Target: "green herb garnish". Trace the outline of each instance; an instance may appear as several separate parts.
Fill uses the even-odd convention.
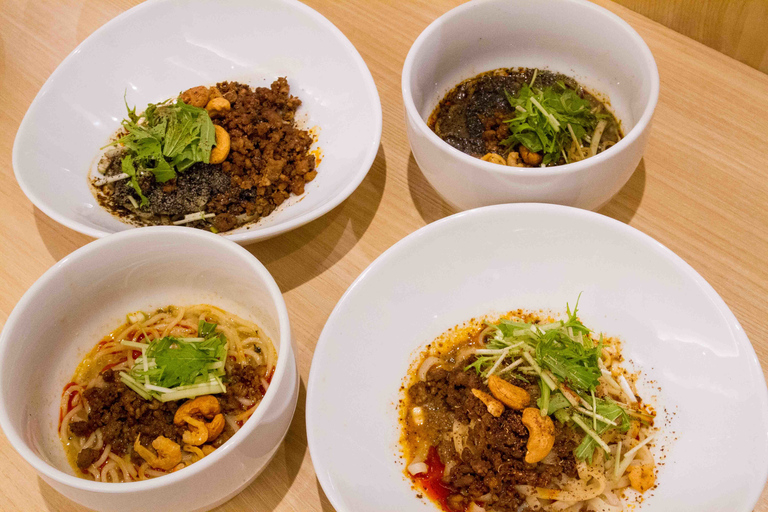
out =
[[[222,381],[227,352],[227,342],[223,334],[215,332],[217,324],[209,323],[201,320],[198,329],[199,338],[188,338],[166,337],[152,341],[148,344],[125,341],[121,344],[142,350],[142,356],[137,359],[130,371],[120,373],[121,380],[145,399],[156,398],[161,401],[167,401],[193,397],[205,394],[222,393],[227,391]]]
[[[198,335],[204,338],[207,338],[212,335],[215,331],[217,324],[207,322],[201,319],[199,323],[198,331]]]
[[[562,423],[569,422],[586,434],[573,454],[580,460],[591,459],[597,445],[604,449],[606,445],[599,437],[610,429],[618,429],[625,433],[630,425],[628,411],[613,400],[597,398],[594,394],[603,370],[600,359],[603,346],[602,335],[593,339],[592,332],[577,318],[578,299],[573,311],[567,306],[568,319],[550,323],[529,323],[502,319],[498,323],[489,325],[485,346],[475,350],[475,360],[464,370],[474,370],[484,378],[494,375],[529,381],[534,378],[541,391],[537,404],[543,415],[552,415]]]
[[[150,370],[151,380],[156,385],[161,387],[172,388],[184,385],[195,384],[199,376],[205,381],[209,380],[209,372],[213,364],[219,361],[219,348],[223,346],[223,341],[219,338],[198,343],[184,342],[176,338],[166,337],[160,340],[151,342],[147,352],[147,357],[154,360],[156,366]],[[142,372],[138,371],[136,377],[140,376]]]
[[[133,159],[130,155],[126,155],[123,159],[121,163],[122,171],[130,177],[130,183],[132,187],[135,191],[141,200],[140,206],[148,205],[148,200],[143,194],[138,182],[137,177],[136,171],[135,167],[133,163]]]
[[[512,134],[501,143],[510,147],[521,144],[531,151],[543,153],[542,166],[557,164],[562,160],[568,162],[585,158],[590,154],[589,144],[584,147],[588,137],[594,133],[601,119],[611,119],[610,113],[593,113],[593,107],[589,100],[581,98],[577,92],[569,87],[560,80],[555,85],[539,88],[524,83],[516,97],[505,91],[506,97],[516,116],[505,121]]]
[[[536,360],[544,367],[551,370],[553,374],[573,387],[580,390],[593,390],[597,387],[601,373],[597,360],[599,359],[602,347],[588,348],[566,336],[561,336],[561,331],[553,330],[543,335],[536,347]]]
[[[600,436],[612,428],[617,428],[622,432],[626,432],[630,426],[629,416],[623,408],[611,400],[602,400],[598,399],[596,409],[597,414],[615,422],[616,426],[600,421],[596,421],[597,425],[594,431]],[[589,435],[586,435],[574,452],[575,457],[580,460],[591,459],[595,449],[598,445],[597,441]],[[579,416],[586,421],[585,417]]]
[[[129,117],[121,122],[127,134],[109,145],[122,145],[127,149],[122,162],[122,171],[129,175],[131,185],[141,200],[140,206],[146,206],[148,202],[139,185],[138,178],[142,173],[151,173],[157,182],[164,183],[176,177],[178,172],[183,172],[197,162],[209,163],[211,150],[215,141],[215,131],[214,126],[206,110],[185,104],[180,99],[174,102],[170,101],[148,105],[144,113],[140,116],[126,104]]]
[[[495,336],[487,341],[487,349],[478,351],[478,357],[470,366],[486,377],[494,370],[503,370],[504,365],[499,363],[500,358],[505,360],[511,356],[523,356],[527,353],[535,361],[535,365],[530,365],[536,374],[536,368],[548,371],[568,384],[572,389],[588,393],[596,388],[601,372],[598,361],[602,350],[602,344],[593,347],[589,329],[581,323],[577,316],[577,305],[573,311],[567,308],[568,320],[555,322],[550,324],[531,324],[502,320],[494,326],[497,330]],[[547,376],[544,380],[552,380]]]

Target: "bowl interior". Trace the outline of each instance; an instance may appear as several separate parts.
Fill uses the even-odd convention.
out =
[[[483,72],[504,67],[533,67],[562,73],[574,78],[604,100],[608,98],[612,109],[621,122],[625,135],[632,129],[642,116],[651,98],[655,65],[645,43],[628,25],[615,15],[589,2],[576,0],[512,1],[492,1],[467,3],[449,12],[426,29],[412,49],[406,66],[410,77],[409,85],[415,108],[425,121],[445,94],[462,81]]]
[[[631,227],[591,212],[552,205],[521,204],[489,207],[461,213],[430,225],[407,237],[377,259],[350,288],[330,317],[317,344],[308,385],[307,409],[308,443],[319,480],[335,508],[341,512],[356,510],[383,511],[437,510],[434,505],[418,499],[405,476],[399,448],[398,404],[401,383],[416,354],[439,334],[471,318],[518,309],[563,311],[581,295],[579,315],[587,327],[622,339],[629,368],[643,371],[639,392],[657,408],[661,437],[653,450],[658,464],[658,487],[646,494],[638,510],[750,511],[764,485],[768,468],[768,400],[763,375],[752,347],[739,324],[717,293],[690,267],[664,247]]]
[[[123,97],[140,111],[149,103],[165,100],[194,85],[210,85],[227,80],[268,87],[275,78],[286,75],[293,94],[303,101],[296,118],[307,128],[316,127],[317,144],[322,160],[316,180],[307,185],[305,195],[290,198],[275,213],[255,224],[226,235],[238,241],[265,237],[312,220],[345,199],[365,176],[378,148],[381,128],[381,111],[376,89],[367,67],[349,41],[333,25],[316,12],[294,0],[232,1],[225,4],[212,0],[144,3],[100,28],[69,56],[47,81],[30,108],[18,132],[14,150],[14,169],[22,189],[41,210],[62,224],[95,237],[131,228],[100,207],[90,192],[85,175],[96,165],[99,148],[107,143],[126,115]]]
[[[124,322],[126,314],[137,310],[149,311],[169,305],[212,304],[257,323],[271,339],[279,353],[288,340],[281,320],[280,293],[265,268],[242,249],[213,235],[169,228],[146,228],[125,234],[131,236],[98,241],[65,258],[30,289],[20,302],[5,328],[0,345],[2,389],[1,403],[10,425],[23,444],[17,450],[28,450],[58,470],[73,475],[57,433],[60,397],[64,385],[69,382],[77,365],[88,351],[104,336]],[[282,365],[278,364],[274,379],[279,379]]]

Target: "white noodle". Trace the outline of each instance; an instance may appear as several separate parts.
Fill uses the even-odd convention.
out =
[[[108,458],[110,453],[111,453],[111,445],[107,445],[103,452],[101,456],[97,461],[92,464],[93,467],[97,468],[101,466],[107,459]]]
[[[417,378],[421,381],[426,381],[427,372],[436,364],[440,362],[439,358],[432,356],[430,356],[423,361],[419,368],[417,372]]]
[[[98,177],[93,180],[93,185],[97,187],[101,187],[107,184],[123,180],[130,178],[130,175],[124,173],[120,173],[120,174],[109,176]]]
[[[407,467],[410,474],[414,475],[422,473],[426,473],[428,471],[428,467],[426,463],[422,462],[416,462],[418,463],[413,463]]]
[[[208,219],[216,216],[217,215],[212,213],[206,214],[203,212],[197,212],[195,213],[186,215],[183,219],[173,222],[174,225],[182,225],[193,222]]]

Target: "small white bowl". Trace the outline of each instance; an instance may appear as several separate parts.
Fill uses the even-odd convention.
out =
[[[306,128],[317,127],[317,144],[322,157],[316,180],[307,184],[304,195],[291,197],[272,214],[256,223],[222,235],[241,244],[272,237],[307,223],[323,215],[345,200],[364,179],[377,153],[382,131],[382,113],[378,93],[368,68],[352,44],[332,23],[310,8],[294,0],[230,0],[185,0],[170,2],[150,0],[122,14],[93,33],[64,60],[40,90],[21,123],[13,148],[13,165],[17,181],[28,198],[49,217],[74,230],[96,238],[134,227],[121,221],[100,206],[89,189],[87,174],[97,163],[97,154],[119,127],[126,114],[123,96],[140,111],[148,104],[164,100],[192,86],[214,84],[221,81],[241,81],[255,87],[269,86],[276,77],[287,76],[292,94],[303,100],[296,117]]]
[[[26,292],[11,314],[0,336],[0,426],[11,444],[48,484],[65,496],[92,509],[108,511],[139,511],[156,510],[185,512],[208,509],[236,495],[256,477],[273,457],[290,424],[298,398],[298,378],[286,307],[278,286],[264,266],[242,247],[215,235],[198,230],[151,227],[117,234],[89,244],[63,259],[48,271]],[[273,342],[279,356],[272,382],[259,408],[237,433],[214,453],[183,470],[151,480],[125,483],[102,483],[75,477],[57,434],[61,393],[81,359],[102,337],[123,322],[128,312],[163,307],[171,304],[188,305],[206,302],[258,323]]]
[[[477,0],[453,9],[430,24],[415,41],[406,58],[402,74],[402,89],[409,142],[415,159],[428,181],[445,200],[459,210],[494,204],[517,202],[546,202],[591,209],[599,208],[621,189],[635,170],[644,152],[659,91],[658,71],[651,52],[640,36],[622,19],[605,9],[584,0]],[[524,67],[546,69],[571,76],[592,91],[606,95],[624,130],[625,137],[609,150],[577,163],[545,168],[514,168],[482,161],[457,150],[441,139],[427,126],[426,121],[443,96],[460,82],[486,71],[510,67]]]
[[[588,327],[621,339],[628,368],[642,373],[638,391],[658,412],[659,437],[652,450],[658,464],[658,485],[644,495],[637,511],[751,512],[765,485],[768,468],[768,393],[759,361],[740,324],[713,288],[691,267],[665,247],[630,226],[601,215],[579,209],[547,204],[517,204],[493,206],[464,212],[430,224],[398,242],[373,262],[349,288],[329,317],[316,346],[308,382],[306,412],[308,443],[316,474],[333,507],[339,512],[438,512],[437,505],[420,500],[406,475],[399,445],[398,405],[402,381],[416,355],[439,334],[472,318],[518,309],[562,311],[579,297],[579,317]]]

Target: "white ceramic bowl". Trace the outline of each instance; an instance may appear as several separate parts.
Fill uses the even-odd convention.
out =
[[[658,485],[635,510],[658,512],[750,512],[760,495],[768,474],[768,394],[758,359],[738,321],[712,287],[686,263],[653,239],[622,223],[588,211],[554,205],[522,204],[493,206],[461,213],[428,225],[395,244],[366,269],[344,295],[329,318],[317,344],[308,383],[306,414],[309,449],[320,483],[337,512],[437,511],[436,505],[418,500],[405,475],[399,449],[398,406],[400,384],[416,354],[439,334],[471,318],[520,308],[563,312],[568,301],[572,305],[580,293],[579,316],[589,328],[622,338],[626,359],[645,376],[638,391],[659,410],[660,442],[653,449],[658,463]]]
[[[652,55],[642,38],[625,22],[607,10],[585,0],[477,0],[453,9],[430,24],[415,41],[406,58],[402,74],[402,89],[409,142],[415,159],[425,176],[441,196],[458,210],[494,204],[516,202],[546,202],[596,210],[621,189],[636,168],[644,152],[659,91],[658,71]],[[591,90],[607,96],[624,129],[625,138],[605,152],[576,163],[546,168],[515,168],[485,162],[465,154],[443,141],[425,123],[443,96],[460,82],[483,72],[504,67],[535,67],[563,73],[572,77]]]
[[[298,397],[298,378],[286,307],[276,283],[263,265],[242,247],[215,235],[197,230],[152,227],[118,234],[89,244],[66,257],[44,274],[21,299],[10,316],[0,337],[0,426],[13,447],[33,466],[44,481],[67,497],[90,508],[107,511],[183,511],[204,510],[229,499],[250,483],[270,461],[290,425]],[[258,323],[273,342],[278,352],[278,361],[271,385],[257,411],[230,440],[208,457],[176,473],[147,481],[124,483],[102,483],[75,477],[56,433],[61,392],[80,360],[102,337],[124,321],[126,313],[175,304],[188,305],[207,302]]]
[[[127,11],[97,30],[68,56],[45,83],[23,119],[14,144],[13,163],[16,178],[25,194],[41,211],[63,225],[95,238],[131,228],[100,207],[89,189],[86,177],[101,147],[107,143],[126,115],[123,95],[141,111],[148,103],[162,101],[192,86],[230,80],[266,87],[277,77],[287,76],[292,93],[303,101],[296,118],[307,128],[316,127],[322,160],[317,177],[300,197],[293,196],[271,215],[250,226],[231,231],[224,236],[241,244],[272,237],[318,218],[345,200],[364,179],[377,153],[381,135],[382,115],[377,89],[363,60],[345,36],[320,14],[295,0],[229,0],[225,2],[210,0],[150,1]]]

